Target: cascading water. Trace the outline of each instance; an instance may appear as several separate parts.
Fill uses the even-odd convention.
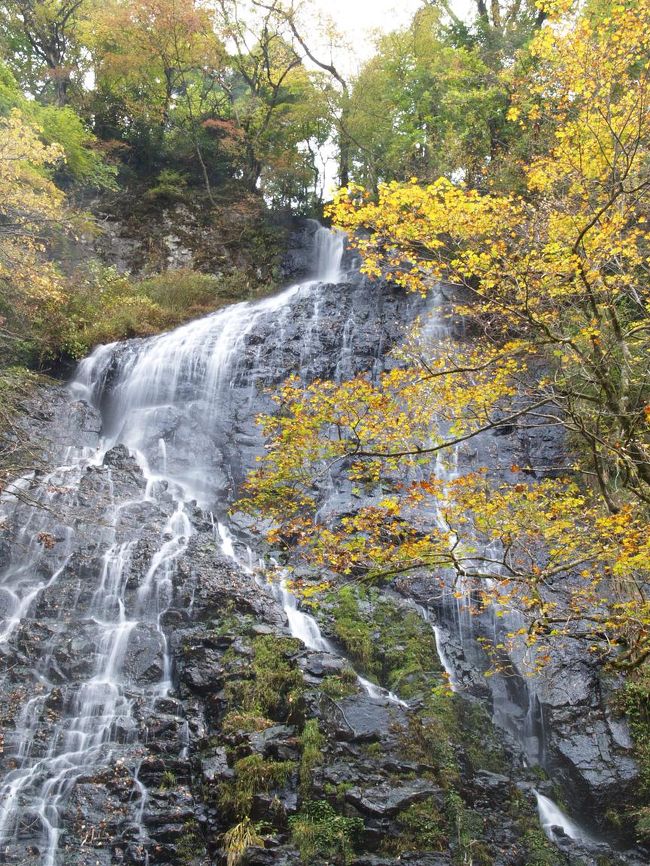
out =
[[[299,608],[296,597],[289,590],[286,578],[275,562],[276,570],[281,573],[281,578],[273,580],[271,584],[272,593],[286,614],[290,633],[304,644],[308,649],[336,656],[340,655],[335,645],[324,637],[315,618]],[[371,698],[405,707],[409,705],[392,692],[357,674],[357,682]],[[222,524],[218,524],[218,535],[223,553],[244,569],[250,568],[246,560],[237,555],[234,540],[228,528]],[[262,563],[261,570],[265,570]]]
[[[318,224],[315,235],[315,258],[316,262],[315,279],[325,283],[335,284],[341,282],[342,272],[342,264],[347,242],[346,234],[339,230],[330,230]]]
[[[345,239],[320,229],[316,235],[317,278],[256,304],[239,304],[155,339],[101,347],[81,365],[71,388],[72,395],[102,406],[105,435],[98,450],[68,452],[60,467],[39,481],[36,506],[10,495],[30,486],[31,477],[19,480],[2,498],[3,517],[22,525],[10,561],[3,570],[0,597],[3,616],[0,643],[7,644],[48,590],[58,584],[74,551],[74,520],[63,526],[52,515],[56,512],[63,524],[66,512],[78,503],[88,470],[99,466],[118,442],[135,454],[148,482],[126,502],[107,486],[97,545],[101,562],[93,591],[83,590],[66,620],[52,635],[33,674],[36,696],[26,700],[14,735],[4,741],[13,765],[0,786],[0,849],[10,861],[21,862],[21,846],[33,846],[46,866],[60,862],[61,806],[79,778],[99,766],[111,766],[136,734],[132,695],[148,706],[165,697],[171,686],[171,670],[163,620],[172,592],[171,579],[175,561],[185,552],[192,528],[186,503],[192,498],[206,505],[218,502],[228,478],[222,446],[237,418],[227,398],[240,374],[254,388],[256,370],[241,371],[247,337],[261,323],[277,332],[293,303],[305,303],[307,320],[320,301],[321,282],[339,279]],[[66,683],[61,719],[43,735],[43,719],[65,673],[57,669],[61,632],[81,622],[94,652],[87,675]],[[125,528],[130,510],[169,500],[169,489],[175,500],[138,588],[133,592],[131,562],[137,542]],[[144,638],[157,644],[156,676],[144,686],[132,680],[124,658]],[[134,802],[145,802],[146,788],[134,778]]]
[[[290,632],[292,636],[302,641],[307,648],[334,655],[338,655],[336,647],[322,635],[320,627],[313,617],[299,609],[297,600],[288,589],[285,580],[273,583],[273,591],[276,598],[283,608],[287,617]],[[391,691],[384,688],[357,674],[357,682],[371,698],[395,704],[404,707],[409,705]]]
[[[246,380],[252,392],[257,381],[265,381],[265,372],[258,354],[250,367],[250,335],[271,329],[281,347],[284,324],[297,305],[306,304],[306,331],[317,327],[324,284],[341,280],[341,268],[345,247],[345,235],[319,227],[315,234],[316,275],[313,280],[291,287],[278,295],[259,302],[238,304],[150,340],[103,346],[81,364],[71,390],[74,396],[102,406],[106,444],[122,443],[135,453],[151,475],[174,483],[180,496],[210,508],[223,497],[227,482],[228,467],[224,465],[224,446],[237,420],[230,396],[231,389]],[[309,367],[310,357],[301,357],[303,368]],[[192,449],[185,447],[192,440]]]
[[[438,657],[447,678],[447,682],[450,689],[453,693],[459,691],[459,685],[454,667],[448,657],[443,642],[442,632],[439,626],[432,621],[430,610],[424,606],[415,604],[415,607],[420,616],[430,625],[434,635]]]
[[[379,370],[389,328],[379,307],[369,316],[367,302],[357,311],[354,292],[328,292],[326,285],[344,280],[345,236],[318,227],[314,233],[315,277],[261,302],[238,304],[161,336],[101,347],[81,363],[70,392],[101,410],[104,437],[96,449],[78,449],[61,456],[61,467],[38,479],[26,477],[15,484],[44,507],[36,508],[6,491],[0,503],[4,519],[16,526],[16,542],[0,580],[1,612],[0,647],[27,641],[30,623],[47,613],[47,629],[31,656],[36,657],[14,730],[4,743],[10,767],[0,785],[0,852],[8,863],[63,866],[68,802],[85,777],[128,762],[131,767],[126,809],[136,843],[150,793],[140,773],[142,741],[147,732],[142,720],[159,712],[168,701],[173,675],[166,623],[176,567],[187,551],[193,534],[197,505],[223,519],[230,495],[253,465],[260,446],[254,415],[270,406],[262,390],[296,371],[305,378],[345,376],[362,369]],[[276,582],[274,591],[294,635],[317,652],[336,653],[312,617],[300,609],[285,583]],[[115,484],[110,465],[120,447],[122,461],[130,450],[144,474],[145,483],[138,482],[138,472],[123,473]],[[90,499],[96,502],[92,546],[77,541],[84,507]],[[83,580],[69,581],[68,595],[55,605],[52,597],[77,559],[83,561]],[[399,698],[359,676],[359,683],[372,698],[405,706]],[[441,658],[454,689],[460,681],[441,644],[442,631],[432,622]],[[219,538],[224,553],[242,563],[229,532],[222,525]],[[543,824],[558,820],[544,796],[538,795]],[[178,750],[188,752],[187,723],[179,727]],[[456,628],[469,627],[458,607]]]
[[[61,466],[37,484],[41,510],[5,494],[2,505],[9,519],[23,524],[12,558],[2,573],[3,624],[0,639],[6,643],[27,623],[43,597],[62,580],[75,549],[72,508],[79,507],[90,471],[96,466],[108,480],[101,492],[102,507],[94,554],[97,565],[94,587],[84,586],[50,636],[33,675],[37,694],[24,703],[14,735],[4,743],[13,765],[0,786],[0,848],[9,862],[23,862],[21,852],[33,848],[46,866],[59,864],[65,803],[80,778],[114,763],[137,744],[137,713],[155,712],[156,701],[164,700],[171,687],[171,670],[164,619],[170,600],[175,562],[183,555],[192,532],[192,500],[206,508],[225,511],[227,491],[242,472],[240,453],[257,448],[253,407],[260,384],[269,382],[269,366],[277,368],[278,382],[297,364],[304,376],[319,374],[326,354],[319,345],[322,316],[329,316],[325,335],[339,334],[331,375],[343,354],[346,371],[350,365],[352,307],[346,312],[324,294],[326,284],[340,282],[346,236],[318,227],[314,234],[315,277],[262,302],[238,304],[156,338],[102,346],[81,363],[70,394],[102,409],[103,437],[97,449],[67,454]],[[147,482],[143,489],[114,491],[110,471],[111,451],[119,444],[134,454]],[[307,645],[331,651],[313,619],[299,610],[287,588],[276,588],[293,630]],[[152,534],[158,538],[147,547],[148,563],[136,586],[132,583],[141,526],[134,525],[133,513],[147,513],[147,509],[168,514]],[[91,657],[74,677],[59,669],[60,646],[80,624]],[[131,657],[143,643],[157,649],[144,683],[133,677]],[[148,793],[136,770],[132,779],[133,821],[141,816]],[[282,335],[290,315],[302,317],[305,326],[291,331],[313,336],[295,346]],[[44,720],[60,686],[64,691],[60,718],[44,732]],[[371,334],[369,353],[376,357],[385,338],[382,327]],[[399,699],[362,680],[368,691],[385,700]],[[267,353],[271,344],[278,356],[271,365]],[[52,519],[52,509],[58,509],[62,526]],[[15,484],[27,488],[32,480],[26,477]]]
[[[109,486],[100,540],[105,546],[95,590],[85,593],[71,613],[87,632],[93,651],[87,678],[65,683],[64,711],[59,721],[51,727],[43,743],[43,720],[62,680],[57,660],[57,631],[33,672],[38,695],[25,703],[16,729],[13,762],[16,767],[7,774],[0,789],[0,846],[12,854],[12,844],[20,842],[21,836],[36,837],[44,866],[56,864],[61,831],[59,808],[78,779],[97,765],[111,765],[135,731],[130,692],[136,689],[124,674],[123,663],[128,646],[143,631],[156,636],[160,649],[160,676],[139,694],[144,703],[150,704],[168,692],[171,685],[166,637],[160,621],[170,598],[172,564],[183,548],[191,528],[180,503],[164,528],[161,543],[135,596],[127,591],[134,541],[118,541],[118,526],[125,510],[135,502],[117,503]],[[91,457],[80,453],[73,468],[66,467],[48,478],[66,479],[68,487],[56,486],[61,498],[72,498],[71,475],[79,485],[81,473],[92,469],[103,456],[103,448]],[[26,618],[33,603],[62,577],[70,556],[68,552],[65,561],[51,572],[50,577],[29,590],[18,607]],[[3,575],[5,590],[14,596],[20,589],[26,564],[38,572],[44,567],[30,556],[22,569],[12,563]],[[34,512],[39,515],[38,526],[52,514],[43,502]],[[13,628],[18,628],[15,611],[10,619]],[[35,537],[43,539],[43,529]]]
[[[547,836],[552,840],[558,836],[557,831],[573,840],[590,845],[595,840],[580,826],[569,818],[551,799],[536,792],[539,816],[542,827]]]

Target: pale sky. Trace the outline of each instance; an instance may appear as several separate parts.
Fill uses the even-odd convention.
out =
[[[379,30],[386,32],[408,24],[416,10],[422,5],[421,0],[318,0],[318,4],[335,22],[339,30],[345,33],[354,47],[355,54],[361,59],[366,59],[372,54],[373,32]]]
[[[387,32],[408,24],[417,9],[423,5],[422,0],[315,0],[315,5],[335,21],[338,29],[348,35],[348,40],[354,45],[354,52],[361,61],[369,58],[373,52],[373,38],[377,31]],[[461,18],[466,18],[468,12],[474,5],[474,0],[452,0],[451,5],[457,15]],[[348,68],[348,72],[355,70]]]

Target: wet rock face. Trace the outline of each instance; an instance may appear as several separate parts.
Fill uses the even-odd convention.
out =
[[[227,612],[265,621],[269,630],[285,626],[282,611],[248,576],[234,569],[218,552],[211,522],[198,519],[186,548],[173,564],[173,587],[164,611],[164,630],[145,615],[136,623],[116,617],[129,637],[113,644],[117,675],[108,676],[105,642],[114,638],[98,620],[111,618],[110,552],[126,544],[130,553],[123,569],[121,603],[131,613],[143,608],[138,599],[147,575],[169,536],[167,527],[175,506],[171,498],[146,501],[144,475],[126,449],[117,445],[99,463],[84,466],[73,495],[62,484],[47,509],[57,507],[57,520],[74,527],[74,555],[66,549],[67,566],[58,569],[57,546],[67,544],[67,538],[56,539],[34,559],[41,584],[27,613],[0,648],[0,709],[3,731],[2,772],[10,780],[21,764],[33,768],[34,780],[21,786],[16,821],[4,830],[2,862],[20,864],[43,864],[51,852],[47,826],[54,816],[40,813],[39,797],[63,794],[56,816],[58,862],[83,866],[123,863],[183,864],[205,860],[205,828],[197,821],[203,814],[194,792],[194,754],[198,744],[219,727],[220,656],[231,644],[214,633]],[[9,555],[2,563],[7,574],[23,556],[20,524],[33,519],[31,500],[52,485],[48,474],[31,480],[25,491],[31,498],[12,510],[4,527]],[[70,406],[64,394],[53,391],[45,395],[53,409],[46,420],[32,416],[27,426],[47,439]],[[159,688],[168,664],[172,665],[177,686],[168,694]],[[75,745],[89,751],[81,761],[73,753]],[[19,759],[26,747],[30,758]]]
[[[638,767],[632,756],[632,744],[626,724],[616,711],[612,686],[616,684],[603,680],[601,670],[584,659],[584,655],[570,649],[550,663],[548,669],[542,672],[538,694],[549,732],[547,737],[548,765],[557,772],[565,787],[592,804],[596,814],[605,815],[615,802],[633,801],[638,780]]]
[[[441,631],[446,654],[461,689],[492,705],[495,723],[502,728],[505,737],[528,763],[542,765],[551,780],[560,785],[575,815],[583,815],[586,827],[601,834],[606,816],[616,802],[634,802],[639,773],[625,720],[615,710],[614,691],[620,684],[612,674],[607,674],[589,652],[587,641],[569,640],[555,645],[552,657],[540,672],[531,676],[521,658],[514,657],[504,660],[511,672],[506,676],[483,676],[490,664],[476,642],[477,637],[493,642],[500,626],[491,614],[469,617],[462,614],[452,598],[440,598],[439,592],[433,593],[427,575],[395,582],[399,593],[430,609]],[[458,450],[458,472],[470,472],[484,466],[494,481],[515,481],[511,466],[530,467],[530,477],[539,478],[558,476],[567,464],[567,444],[557,427],[527,427],[524,421],[501,433],[483,434]],[[521,625],[501,621],[503,632]]]
[[[307,280],[312,277],[314,268],[314,236],[320,225],[314,220],[304,220],[298,225],[294,227],[289,247],[285,253],[281,266],[282,280],[289,284]]]
[[[304,377],[344,377],[363,370],[380,371],[386,351],[421,308],[420,300],[354,278],[350,283],[301,289],[286,304],[268,308],[251,326],[237,319],[225,387],[196,391],[221,343],[207,326],[191,356],[183,352],[190,335],[162,348],[169,367],[146,369],[129,396],[134,366],[156,341],[135,341],[98,353],[78,395],[94,400],[103,415],[59,389],[49,389],[27,407],[21,435],[39,446],[43,460],[35,476],[21,481],[22,502],[4,501],[0,537],[4,586],[0,598],[5,617],[0,648],[3,794],[14,804],[0,819],[1,855],[7,864],[78,866],[144,864],[205,866],[222,861],[225,833],[246,818],[265,824],[266,845],[251,848],[250,864],[354,861],[370,865],[450,866],[469,855],[486,866],[596,864],[588,853],[560,855],[548,847],[537,824],[531,785],[521,784],[516,768],[521,756],[513,745],[498,773],[477,762],[476,749],[427,719],[427,697],[442,684],[437,669],[408,708],[364,694],[340,657],[307,650],[288,636],[285,614],[254,570],[236,567],[223,554],[210,510],[177,500],[181,481],[196,489],[221,513],[260,453],[261,437],[253,419],[272,405],[265,390],[295,371]],[[576,669],[571,689],[539,692],[557,766],[563,766],[567,783],[585,779],[582,791],[602,803],[625,778],[626,731],[606,716],[592,671]],[[470,693],[495,701],[481,681],[481,664],[460,644],[455,651]],[[510,454],[528,446],[513,435],[484,445],[505,467],[517,461]],[[308,274],[311,225],[288,268],[301,277]],[[330,503],[333,513],[347,508],[349,493],[342,489]],[[114,446],[97,451],[101,432]],[[564,684],[569,659],[554,674]],[[305,842],[316,835],[317,851]]]

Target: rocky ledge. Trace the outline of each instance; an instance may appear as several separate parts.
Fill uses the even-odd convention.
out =
[[[58,847],[65,866],[108,866],[114,864],[200,866],[246,859],[249,864],[350,863],[359,866],[480,864],[484,866],[641,865],[643,858],[547,842],[538,822],[532,782],[478,700],[449,693],[427,623],[392,599],[383,599],[380,632],[393,635],[367,673],[400,691],[406,702],[366,694],[344,654],[310,651],[288,634],[286,617],[261,576],[239,567],[222,555],[210,516],[188,506],[191,525],[169,572],[172,587],[160,623],[142,622],[131,629],[121,664],[120,698],[123,702],[95,755],[58,802]],[[33,565],[44,580],[28,611],[1,648],[0,712],[4,734],[3,771],[10,774],[24,758],[19,748],[29,727],[30,760],[47,761],[57,737],[75,715],[80,688],[93,679],[100,624],[88,614],[109,550],[129,549],[122,579],[126,604],[134,603],[162,545],[171,541],[169,527],[177,503],[162,489],[147,497],[147,484],[133,456],[119,445],[97,463],[88,463],[74,487],[56,483],[45,467],[20,485],[23,504],[6,512],[0,544],[5,563],[11,564],[25,521],[34,520],[31,501],[47,492],[47,531]],[[35,442],[57,444],[50,451],[60,460],[65,440],[95,445],[100,427],[95,413],[52,388],[29,406],[23,430]],[[3,854],[4,862],[32,866],[44,862],[43,834],[33,811],[26,810]],[[156,692],[169,664],[170,690]],[[396,659],[414,660],[419,662],[398,669]]]

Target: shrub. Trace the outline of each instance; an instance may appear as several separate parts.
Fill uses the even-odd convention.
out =
[[[523,838],[527,854],[526,866],[559,866],[563,861],[560,857],[559,853],[547,839],[543,832],[540,828],[532,827],[526,831]]]
[[[310,790],[312,779],[312,774],[315,767],[323,761],[322,749],[326,741],[326,739],[320,731],[317,719],[311,719],[306,722],[301,738],[302,754],[299,772],[300,786],[300,793],[304,798]]]
[[[397,817],[397,823],[400,829],[398,836],[388,840],[387,848],[392,854],[400,855],[410,851],[437,851],[442,850],[448,845],[448,821],[431,797],[419,803],[413,804],[403,811]]]
[[[224,718],[222,724],[222,730],[224,734],[229,735],[235,733],[241,732],[245,733],[260,732],[273,726],[274,722],[271,720],[253,712],[246,712],[230,711]]]
[[[168,317],[189,314],[191,311],[213,309],[225,298],[230,298],[229,292],[223,290],[222,280],[212,275],[198,273],[189,269],[180,269],[163,272],[134,284],[134,289],[138,295],[145,297],[163,309]]]
[[[358,683],[356,674],[352,668],[346,667],[337,675],[329,675],[323,678],[321,685],[321,689],[325,694],[334,699],[346,697],[355,694],[358,690]]]
[[[394,604],[388,599],[381,599],[374,610],[373,619],[380,632],[380,639],[376,644],[381,648],[382,682],[405,698],[413,697],[429,685],[432,674],[438,674],[440,669],[434,635],[431,629],[416,612]]]
[[[98,344],[111,342],[136,336],[147,336],[155,333],[163,327],[165,319],[164,311],[147,297],[127,296],[111,300],[103,306],[97,321],[83,330],[81,344],[89,348]],[[68,341],[64,347],[69,350],[72,344]]]
[[[241,711],[273,719],[285,721],[295,715],[304,687],[304,682],[300,671],[289,657],[303,645],[291,638],[281,638],[271,635],[263,635],[253,642],[254,655],[251,665],[252,679],[247,681],[234,681],[227,686],[227,698],[232,707],[237,706]]]
[[[308,862],[319,856],[338,863],[346,864],[352,859],[355,838],[364,831],[364,822],[358,818],[348,818],[337,813],[327,801],[305,802],[300,813],[289,819],[292,840],[300,852],[303,861]]]
[[[358,662],[367,673],[375,673],[377,665],[374,659],[374,649],[370,625],[361,614],[357,595],[352,587],[344,587],[336,594],[336,602],[332,612],[334,619],[334,631],[353,660]]]
[[[174,772],[169,770],[163,772],[159,788],[162,791],[172,790],[178,785],[176,776]]]
[[[145,194],[145,199],[153,201],[161,200],[170,203],[179,202],[186,199],[188,191],[188,183],[187,176],[182,172],[172,169],[162,169],[158,176],[156,184],[149,189]]]
[[[149,336],[211,312],[237,299],[229,279],[200,273],[187,269],[168,271],[137,281],[92,260],[72,275],[65,305],[55,315],[49,314],[34,324],[35,337],[54,356],[61,351],[73,357],[81,357],[96,345],[139,336]]]
[[[650,666],[646,665],[629,678],[618,696],[618,706],[626,715],[634,744],[635,754],[639,765],[640,785],[639,789],[640,803],[635,813],[637,837],[641,840],[646,841],[650,840]]]
[[[12,429],[15,417],[19,410],[21,401],[30,395],[40,380],[39,376],[23,368],[17,367],[0,369],[0,491],[4,485],[5,480],[21,471],[23,465],[33,466],[35,457],[31,449],[27,455],[21,443],[21,437],[11,436],[3,439]]]
[[[266,760],[259,755],[254,754],[239,760],[234,764],[235,776],[234,781],[223,784],[219,798],[221,807],[241,820],[249,816],[255,795],[285,784],[289,776],[295,767],[294,762],[289,761],[279,762]]]
[[[226,860],[227,866],[237,866],[243,858],[248,848],[253,846],[260,847],[264,846],[264,839],[260,834],[261,826],[254,823],[247,817],[224,834],[223,839],[223,843],[226,854]]]
[[[205,844],[201,835],[199,825],[194,821],[190,821],[185,824],[183,833],[178,839],[176,843],[176,863],[180,866],[187,866],[199,862],[204,856],[206,852]]]
[[[458,846],[458,862],[465,863],[472,863],[476,866],[492,866],[493,861],[484,845],[480,840],[484,830],[483,819],[479,814],[468,808],[460,795],[456,791],[451,791],[446,794],[445,805],[449,824]],[[533,866],[529,862],[526,866]]]
[[[447,720],[437,715],[411,716],[408,721],[408,727],[400,732],[400,736],[405,756],[432,767],[433,774],[438,782],[445,788],[449,788],[459,780],[459,769],[452,743]]]

